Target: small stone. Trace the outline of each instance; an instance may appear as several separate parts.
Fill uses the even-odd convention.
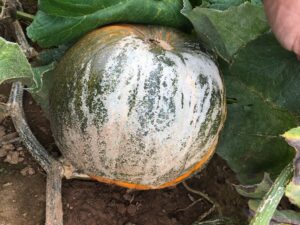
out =
[[[32,167],[28,166],[24,168],[19,172],[24,176],[29,175],[34,175],[35,173],[35,171]]]
[[[12,151],[8,152],[8,153],[4,161],[9,163],[12,164],[18,164],[19,160],[19,153],[16,151]]]
[[[18,162],[23,162],[24,161],[24,157],[19,157],[18,160]]]
[[[6,187],[13,185],[11,184],[13,183],[9,182],[4,184],[1,186]]]
[[[136,225],[136,224],[129,222],[128,222],[124,225]]]
[[[20,146],[20,147],[17,148],[17,151],[21,151],[25,149],[24,148]]]
[[[5,157],[7,154],[8,150],[3,148],[0,148],[0,158],[3,157]]]
[[[130,204],[127,208],[127,211],[130,216],[134,216],[136,214],[137,210],[136,206],[131,204],[131,206]]]

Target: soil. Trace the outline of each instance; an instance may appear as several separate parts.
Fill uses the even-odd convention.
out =
[[[200,196],[190,192],[181,184],[175,187],[161,190],[141,191],[135,191],[91,181],[73,180],[64,180],[62,191],[63,199],[64,225],[174,225],[190,225],[211,209],[211,204],[204,199],[199,200]],[[46,175],[18,140],[11,145],[1,146],[9,149],[4,153],[0,159],[0,225],[42,225],[45,221],[45,183]],[[195,190],[203,192],[220,205],[223,216],[229,217],[239,225],[246,224],[247,201],[236,193],[232,183],[237,183],[234,174],[220,157],[215,155],[206,168],[194,177],[187,180],[187,184]],[[26,116],[33,132],[39,140],[52,155],[58,155],[58,150],[54,143],[48,121],[41,110],[26,92],[24,99]],[[0,124],[0,142],[3,136],[15,138],[14,128],[10,119],[6,117]],[[5,100],[10,88],[9,85],[1,85],[0,90],[0,99]],[[207,219],[218,215],[216,209]]]
[[[181,184],[174,187],[161,190],[141,191],[136,191],[96,182],[77,180],[64,180],[62,189],[64,220],[64,225],[191,225],[209,211],[212,205],[200,196],[189,191]],[[45,221],[45,195],[46,177],[45,173],[26,150],[18,139],[10,118],[3,119],[0,114],[0,225],[43,225]],[[206,168],[198,174],[187,180],[187,184],[195,190],[205,193],[218,204],[224,217],[230,218],[230,225],[236,224],[240,225],[247,224],[247,200],[238,195],[232,184],[237,182],[234,174],[220,157],[215,155]],[[39,106],[37,106],[28,93],[25,93],[24,100],[25,111],[28,122],[33,132],[41,143],[52,155],[56,156],[60,154],[52,137],[49,123]],[[37,0],[20,0],[25,12],[35,14]],[[1,85],[0,90],[0,101],[5,102],[10,89],[10,85]],[[13,35],[7,31],[7,25],[0,25],[0,36],[13,41]],[[219,215],[215,210],[204,219],[208,219]],[[11,144],[2,144],[4,140],[16,140]],[[30,23],[20,20],[24,28]]]

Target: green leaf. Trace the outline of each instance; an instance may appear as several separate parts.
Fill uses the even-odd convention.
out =
[[[236,57],[235,62],[232,64],[231,71],[235,78],[238,78],[242,83],[247,84],[248,87],[259,95],[264,99],[264,101],[276,108],[280,107],[284,109],[288,109],[295,117],[299,117],[300,113],[300,93],[299,89],[300,81],[300,63],[296,59],[295,55],[282,48],[271,33],[262,36],[252,42],[245,48],[240,51]],[[289,126],[281,134],[287,130],[296,126]]]
[[[296,211],[290,210],[276,210],[273,215],[270,224],[275,225],[292,225],[300,224],[300,213]],[[261,202],[260,200],[249,200],[248,205],[251,211],[256,212]]]
[[[201,6],[203,7],[212,8],[220,10],[225,10],[232,6],[238,6],[243,3],[247,1],[248,0],[204,0]]]
[[[229,62],[234,54],[241,48],[245,46],[249,42],[269,30],[268,25],[263,9],[262,5],[253,4],[246,2],[236,7],[231,7],[224,11],[213,9],[197,7],[192,10],[188,1],[189,0],[184,0],[184,7],[181,12],[191,21],[198,36],[205,44],[208,48],[213,50],[226,61]]]
[[[218,148],[218,154],[226,160],[231,168],[236,172],[240,181],[245,184],[253,184],[258,182],[262,179],[264,172],[270,173],[271,177],[276,177],[285,166],[293,159],[295,151],[287,145],[280,136],[284,131],[299,124],[300,106],[300,94],[299,90],[300,82],[300,65],[293,54],[286,51],[280,46],[272,34],[265,34],[256,40],[250,43],[237,54],[231,67],[229,68],[222,64],[227,94],[229,98],[236,99],[236,103],[228,104],[228,115]]]
[[[280,201],[284,194],[285,187],[291,178],[293,173],[293,167],[292,163],[291,163],[286,166],[286,167],[280,174],[276,180],[275,181],[271,188],[260,203],[259,207],[257,208],[256,213],[253,219],[251,220],[250,225],[269,225],[272,218]]]
[[[29,89],[31,93],[35,93],[41,91],[42,87],[45,85],[44,82],[44,77],[43,79],[44,74],[50,71],[54,70],[55,66],[55,65],[54,61],[53,63],[44,66],[32,68],[34,76],[33,75],[34,82],[35,80],[36,86],[33,88],[28,88],[28,91]],[[47,83],[45,84],[47,85]]]
[[[0,85],[4,82],[11,82],[17,80],[28,86],[27,90],[32,94],[35,99],[42,107],[42,108],[47,109],[49,104],[48,99],[48,89],[50,85],[49,78],[44,78],[44,74],[54,69],[54,63],[44,66],[32,68],[24,54],[18,44],[7,41],[0,37]]]
[[[32,96],[39,105],[40,105],[44,112],[46,116],[48,116],[49,108],[49,90],[51,89],[53,82],[53,77],[52,73],[55,67],[55,62],[52,63],[48,65],[35,68],[37,74],[36,74],[39,85],[39,88],[34,90],[28,90],[30,91]]]
[[[188,21],[180,12],[183,5],[182,0],[146,0],[142,1],[130,0],[92,0],[88,1],[84,0],[66,0],[62,1],[54,0],[45,0],[40,1],[39,10],[32,24],[28,27],[27,32],[29,37],[43,47],[57,46],[68,42],[78,38],[84,34],[100,26],[115,23],[132,23],[153,24],[169,26],[179,28],[190,28],[190,24]]]
[[[26,57],[19,46],[15,43],[9,42],[4,39],[0,37],[0,84],[1,84],[6,81],[10,81],[17,80],[22,81],[26,84],[29,85],[33,85],[34,83],[32,79],[33,78],[33,74],[31,68],[31,66],[28,61]]]

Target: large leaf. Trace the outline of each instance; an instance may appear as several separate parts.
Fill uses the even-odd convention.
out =
[[[59,45],[73,40],[79,37],[89,31],[101,26],[114,23],[132,23],[155,24],[170,26],[180,28],[190,27],[190,23],[188,21],[180,12],[183,5],[182,0],[139,0],[141,1],[133,0],[92,0],[88,1],[84,0],[43,0],[40,1],[39,10],[32,24],[28,27],[27,34],[33,41],[37,41],[42,47],[47,47]]]
[[[200,6],[204,7],[217,9],[221,10],[225,10],[232,6],[238,6],[243,3],[247,1],[248,0],[203,0],[202,5]]]
[[[192,8],[192,7],[188,0],[184,0],[184,7],[181,12],[191,21],[198,36],[206,45],[208,48],[213,50],[226,61],[230,61],[232,57],[238,50],[246,45],[250,41],[255,39],[260,35],[264,33],[269,29],[262,6],[261,5],[253,4],[246,2],[236,7],[230,7],[229,9],[222,11],[210,8],[204,8],[200,7]]]
[[[51,84],[49,81],[51,77],[48,75],[45,79],[43,75],[54,69],[54,62],[48,65],[32,68],[24,54],[18,44],[7,41],[0,37],[0,84],[5,82],[20,81],[27,86],[27,89],[44,109],[48,109],[48,90]]]
[[[218,150],[218,152],[228,163],[237,174],[242,183],[250,184],[259,182],[263,176],[263,172],[267,172],[273,177],[279,174],[279,173],[287,163],[291,161],[294,155],[294,150],[288,146],[280,136],[286,130],[299,124],[300,108],[299,110],[300,100],[299,90],[300,82],[300,64],[292,53],[286,52],[277,42],[272,34],[266,34],[249,44],[236,55],[235,60],[230,69],[223,66],[224,77],[227,90],[227,96],[231,98],[236,99],[235,103],[228,105],[228,117],[222,135]]]
[[[11,81],[16,79],[21,80],[27,84],[32,84],[33,82],[32,77],[33,79],[33,74],[29,62],[28,62],[26,57],[19,46],[20,45],[14,44],[16,43],[9,42],[4,39],[0,37],[0,84],[6,81]]]

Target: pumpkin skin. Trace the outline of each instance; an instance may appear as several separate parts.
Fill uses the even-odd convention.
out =
[[[150,189],[167,187],[178,183],[203,167],[213,154],[218,140],[218,136],[224,122],[226,112],[224,86],[217,67],[211,58],[199,48],[199,44],[192,37],[171,28],[153,26],[131,25],[110,25],[93,31],[85,36],[68,51],[59,63],[54,73],[54,83],[50,93],[50,122],[54,137],[59,148],[66,159],[78,170],[89,175],[97,180],[137,189]]]

